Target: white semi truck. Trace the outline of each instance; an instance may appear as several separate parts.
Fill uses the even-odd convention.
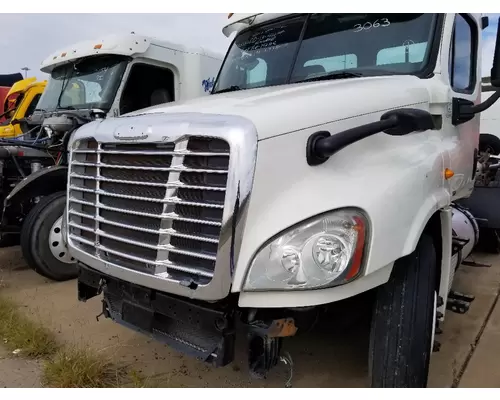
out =
[[[89,123],[73,133],[69,141],[70,156],[64,236],[72,256],[79,262],[78,295],[82,302],[103,292],[103,315],[220,367],[234,360],[235,324],[242,322],[249,332],[248,349],[250,370],[261,377],[278,362],[283,339],[306,330],[318,311],[372,290],[374,296],[369,363],[373,387],[426,387],[431,352],[447,308],[462,312],[473,298],[450,291],[455,271],[477,241],[478,230],[474,217],[453,202],[471,194],[477,170],[480,114],[499,98],[499,91],[481,104],[481,32],[489,19],[478,14],[233,14],[223,32],[236,33],[214,85],[212,96],[142,110],[122,117]],[[497,43],[490,84],[500,87],[500,51]]]
[[[113,117],[154,105],[195,98],[208,94],[222,62],[222,56],[200,48],[190,48],[171,42],[134,34],[110,36],[69,45],[55,52],[42,62],[41,70],[50,74],[47,86],[29,123],[32,127],[33,136],[31,141],[3,143],[6,162],[15,157],[19,168],[4,169],[2,176],[1,198],[4,202],[0,233],[2,237],[19,237],[24,257],[31,268],[52,280],[64,280],[77,277],[78,268],[61,239],[61,223],[65,205],[67,170],[66,144],[72,132],[78,127],[91,121]]]

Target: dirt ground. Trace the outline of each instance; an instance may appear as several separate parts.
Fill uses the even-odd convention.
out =
[[[243,349],[239,349],[236,362],[227,367],[218,369],[184,356],[145,336],[127,329],[105,319],[96,320],[96,315],[100,313],[100,298],[95,298],[86,303],[77,302],[76,281],[56,283],[44,279],[26,267],[18,248],[0,249],[0,291],[22,305],[31,316],[53,330],[60,341],[88,346],[113,357],[114,361],[130,365],[133,369],[146,375],[159,375],[170,387],[284,387],[288,369],[283,365],[276,368],[267,380],[250,380]],[[476,261],[491,263],[492,268],[460,267],[455,289],[477,296],[468,313],[464,315],[448,312],[442,334],[437,337],[442,344],[440,353],[433,353],[429,387],[498,387],[500,383],[500,305],[495,307],[500,285],[500,257],[491,255],[474,255]],[[294,360],[292,387],[364,387],[368,386],[367,367],[368,327],[356,326],[347,332],[333,329],[316,331],[287,341],[285,346]],[[40,363],[21,359],[0,349],[0,387],[39,387]]]

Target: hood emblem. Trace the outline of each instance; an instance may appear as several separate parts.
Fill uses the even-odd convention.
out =
[[[149,135],[146,133],[141,129],[134,128],[134,126],[131,126],[126,129],[122,129],[115,131],[113,135],[115,139],[120,140],[143,140],[147,139]]]

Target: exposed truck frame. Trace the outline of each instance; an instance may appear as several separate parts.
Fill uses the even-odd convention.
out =
[[[81,266],[77,292],[81,302],[103,293],[103,315],[215,365],[223,366],[233,361],[237,321],[247,328],[249,367],[253,375],[264,376],[278,362],[283,339],[308,330],[320,311],[370,291],[374,294],[369,365],[372,387],[426,387],[431,352],[439,346],[434,336],[448,309],[463,312],[474,297],[451,291],[455,271],[477,242],[479,230],[473,215],[454,202],[471,195],[481,161],[478,156],[481,113],[500,97],[500,91],[481,104],[481,32],[489,20],[479,14],[233,14],[223,31],[227,35],[236,32],[209,97],[164,107],[155,107],[121,118],[91,123],[77,130],[71,137],[68,191],[63,231],[71,254]],[[490,85],[500,87],[500,41],[498,35]]]
[[[78,270],[75,260],[70,256],[61,235],[61,225],[65,202],[67,175],[67,142],[76,128],[89,122],[114,117],[152,105],[184,100],[209,94],[206,83],[214,80],[222,60],[221,56],[201,48],[190,48],[171,42],[134,34],[114,35],[70,45],[53,53],[42,62],[41,71],[50,74],[47,86],[30,121],[31,138],[21,141],[2,141],[0,159],[3,170],[1,193],[3,208],[0,232],[4,245],[9,245],[19,238],[24,257],[31,268],[50,279],[63,280],[75,278]]]

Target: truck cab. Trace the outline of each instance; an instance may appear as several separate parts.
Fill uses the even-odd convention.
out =
[[[134,34],[114,35],[69,45],[48,56],[41,64],[41,71],[50,74],[47,85],[30,120],[30,137],[23,141],[9,142],[0,155],[0,166],[3,172],[0,177],[0,199],[4,205],[0,232],[2,238],[19,238],[24,257],[31,268],[46,277],[55,280],[75,279],[78,270],[74,259],[69,255],[61,235],[61,225],[65,205],[67,170],[67,142],[76,129],[84,124],[119,116],[151,106],[175,102],[208,95],[207,85],[214,81],[223,57],[202,48],[190,48],[171,42]]]
[[[0,123],[0,138],[10,138],[17,137],[28,132],[29,128],[26,119],[29,119],[33,114],[48,81],[39,81],[34,77],[16,82],[9,91],[5,99],[4,106],[4,111],[6,119]]]
[[[107,117],[113,117],[154,105],[191,98],[207,94],[204,81],[215,77],[220,66],[221,56],[201,48],[193,49],[166,41],[134,34],[126,35],[111,35],[100,39],[84,41],[54,52],[41,63],[41,71],[50,74],[49,86],[39,105],[39,111],[102,109]]]
[[[16,82],[20,81],[24,78],[21,73],[14,73],[10,74],[4,74],[0,75],[0,104],[5,105],[5,100],[11,88]],[[3,122],[6,118],[2,115],[0,115],[0,122]],[[8,110],[4,110],[4,112]]]
[[[283,339],[307,330],[319,311],[372,290],[374,295],[369,366],[373,387],[425,387],[437,326],[444,319],[456,268],[477,237],[462,238],[452,226],[455,217],[463,214],[453,201],[470,195],[474,187],[481,113],[498,99],[499,92],[481,104],[481,31],[488,19],[477,14],[380,14],[231,14],[223,33],[235,36],[216,79],[211,96],[142,110],[123,117],[90,123],[75,131],[68,145],[70,153],[64,232],[70,254],[79,262],[78,297],[83,301],[103,293],[103,315],[219,367],[233,361],[236,322],[247,327],[249,367],[253,374],[262,378],[278,361]],[[500,85],[497,55],[492,70],[492,87]]]

